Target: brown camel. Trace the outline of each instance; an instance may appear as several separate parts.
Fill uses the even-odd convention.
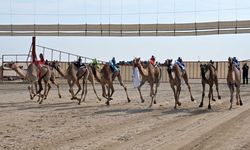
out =
[[[210,100],[211,96],[213,101],[215,101],[215,100],[213,96],[213,85],[215,84],[218,96],[218,99],[221,99],[221,97],[218,90],[218,80],[216,68],[212,65],[214,64],[209,63],[207,64],[200,64],[200,68],[202,80],[202,86],[203,90],[202,95],[202,99],[200,104],[199,107],[203,107],[203,102],[205,94],[205,84],[208,84],[209,86],[209,93],[208,98],[209,96],[209,102],[208,109],[211,109]]]
[[[109,105],[109,101],[113,99],[111,98],[114,92],[113,82],[116,77],[117,77],[120,84],[124,89],[125,91],[128,102],[130,102],[131,101],[129,97],[127,92],[127,88],[124,84],[122,80],[121,73],[120,75],[120,70],[116,73],[114,75],[109,65],[108,64],[104,64],[102,68],[100,69],[93,64],[88,65],[91,67],[91,74],[93,74],[96,80],[101,84],[102,88],[102,96],[107,99],[107,100],[106,104]],[[106,92],[106,87],[107,89],[107,95]]]
[[[34,93],[33,88],[34,84],[35,86],[36,92],[37,92],[38,74],[38,67],[34,64],[32,64],[28,65],[27,71],[24,70],[19,67],[16,63],[12,62],[10,63],[6,63],[4,66],[9,68],[13,70],[19,75],[26,80],[31,83],[28,87],[28,88],[30,95],[30,99],[32,99],[38,94],[39,97],[38,101],[40,105],[42,103],[44,99],[46,99],[51,87],[49,80],[51,80],[53,84],[54,84],[57,86],[59,98],[61,98],[61,94],[60,93],[58,84],[55,81],[55,76],[51,77],[51,70],[46,66],[42,66],[41,69],[41,78],[44,82],[45,86],[44,90],[44,94],[42,95],[40,93]],[[41,99],[40,99],[41,97],[43,98]]]
[[[167,73],[168,71],[170,85],[174,93],[175,101],[175,110],[177,107],[177,105],[181,106],[181,102],[179,101],[179,97],[181,90],[181,81],[183,78],[185,82],[188,87],[190,95],[191,101],[194,101],[194,99],[192,95],[190,86],[188,82],[188,76],[185,70],[181,71],[181,68],[177,65],[179,64],[172,64],[172,59],[168,59],[165,62],[166,67],[167,65]],[[176,90],[175,88],[176,85]]]
[[[69,91],[71,93],[72,97],[71,99],[78,99],[79,103],[77,104],[80,104],[83,100],[85,102],[85,100],[87,92],[87,79],[91,82],[94,92],[98,100],[101,101],[101,99],[97,94],[95,87],[95,83],[93,74],[91,70],[90,66],[86,65],[86,67],[82,67],[78,69],[77,68],[73,63],[70,63],[68,67],[66,72],[62,70],[60,66],[58,61],[53,61],[51,65],[51,66],[57,70],[60,75],[66,79],[70,88]],[[76,96],[80,91],[81,90],[81,86],[79,82],[81,78],[82,80],[83,78],[83,88],[81,96],[81,97],[79,100]],[[74,94],[73,90],[73,86],[76,84],[78,88],[78,91]],[[84,97],[82,101],[82,99],[83,95],[84,95]]]
[[[234,65],[231,57],[229,57],[228,60],[228,67],[227,84],[228,85],[230,92],[230,109],[232,108],[233,98],[234,88],[236,88],[236,98],[237,100],[236,105],[243,105],[240,94],[241,77],[241,73],[239,69],[237,69],[235,65]]]
[[[140,58],[134,58],[133,63],[133,67],[138,67],[138,69],[142,77],[142,78],[141,82],[138,88],[139,94],[140,94],[141,102],[143,103],[145,101],[142,96],[140,88],[144,85],[146,81],[150,84],[150,90],[151,102],[149,107],[151,107],[154,101],[154,104],[156,104],[156,96],[158,87],[159,87],[161,75],[161,70],[158,66],[154,66],[150,63],[148,63],[144,68],[142,65]],[[154,85],[156,85],[155,90],[154,92]]]

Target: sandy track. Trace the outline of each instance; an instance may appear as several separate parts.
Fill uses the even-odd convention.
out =
[[[220,84],[220,91],[222,99],[212,103],[212,110],[207,110],[207,96],[205,99],[203,108],[198,108],[201,97],[201,84],[191,84],[193,95],[197,102],[195,103],[190,101],[188,91],[186,86],[184,86],[180,98],[183,105],[176,110],[173,109],[174,104],[173,95],[168,83],[162,83],[157,96],[157,104],[149,108],[149,89],[147,85],[141,90],[147,102],[140,104],[139,93],[128,84],[130,98],[132,99],[132,103],[127,103],[125,94],[120,86],[115,84],[116,90],[111,106],[106,106],[104,99],[98,104],[90,86],[86,102],[79,106],[76,101],[69,100],[68,85],[62,85],[62,92],[63,98],[59,100],[54,87],[47,100],[41,105],[29,100],[25,84],[0,84],[0,140],[0,149],[186,149],[250,149],[250,102],[247,101],[250,97],[249,86],[242,87],[242,97],[244,104],[243,108],[234,104],[233,109],[229,111],[229,91],[225,84]],[[101,95],[100,87],[98,86],[98,94]]]

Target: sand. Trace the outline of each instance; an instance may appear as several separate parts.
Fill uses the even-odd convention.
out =
[[[34,100],[29,100],[27,88],[28,84],[6,84],[0,84],[0,149],[26,149],[60,149],[64,150],[73,149],[93,149],[108,150],[117,149],[121,150],[126,149],[132,150],[145,149],[181,149],[185,150],[208,149],[223,149],[227,150],[236,149],[250,149],[250,85],[246,86],[242,86],[241,91],[244,106],[236,106],[234,99],[233,109],[229,111],[229,91],[226,84],[220,84],[219,89],[222,97],[221,101],[217,99],[217,94],[215,93],[216,102],[211,102],[212,106],[211,110],[207,110],[208,99],[206,90],[206,95],[203,108],[198,108],[201,98],[201,84],[191,84],[192,91],[196,102],[191,102],[188,91],[187,86],[183,85],[182,91],[180,97],[182,105],[175,110],[173,93],[168,83],[162,83],[158,92],[157,99],[157,103],[150,108],[149,86],[147,84],[141,89],[146,102],[141,104],[138,91],[131,86],[133,85],[127,83],[128,89],[128,93],[131,99],[131,103],[127,103],[125,93],[118,84],[114,85],[116,90],[110,106],[106,106],[103,97],[101,102],[98,103],[91,86],[88,86],[88,92],[86,102],[78,106],[76,101],[70,100],[70,95],[68,91],[68,85],[62,83],[61,87],[62,99],[58,98],[55,86],[52,86],[51,92],[46,100],[40,105]],[[101,92],[100,85],[97,84],[97,92],[101,97]]]

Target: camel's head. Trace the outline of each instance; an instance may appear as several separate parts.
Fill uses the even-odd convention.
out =
[[[205,73],[206,72],[207,64],[200,64],[200,69],[201,73]]]
[[[4,66],[5,67],[12,69],[17,68],[18,67],[16,63],[14,62],[8,62],[10,63],[5,63]]]
[[[140,60],[140,56],[139,58],[134,58],[132,62],[134,67],[138,67],[141,62]]]
[[[228,63],[231,64],[233,63],[232,57],[229,57],[228,59]]]
[[[50,63],[50,66],[53,68],[58,69],[60,67],[59,62],[54,60],[54,61]]]
[[[170,74],[172,67],[172,61],[174,60],[170,59],[166,59],[168,60],[165,60],[164,64],[166,65],[167,69],[167,70]]]
[[[172,61],[174,60],[170,59],[167,59],[167,61],[166,59],[164,63],[169,69],[172,65]]]
[[[202,79],[206,79],[205,75],[207,70],[208,65],[206,64],[200,64],[200,72]]]

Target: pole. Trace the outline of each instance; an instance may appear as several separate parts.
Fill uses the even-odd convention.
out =
[[[34,63],[37,58],[36,55],[36,48],[35,50],[36,46],[36,38],[34,35],[32,38],[32,63]]]

